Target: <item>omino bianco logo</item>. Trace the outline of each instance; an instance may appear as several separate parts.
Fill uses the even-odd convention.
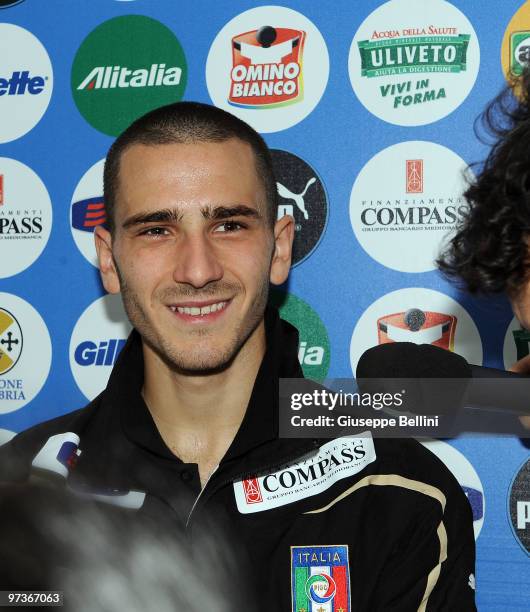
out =
[[[43,251],[48,241],[52,225],[52,206],[48,192],[42,181],[30,168],[15,160],[7,158],[0,158],[0,259],[3,263],[0,267],[0,278],[4,278],[20,273],[36,261]]]
[[[70,359],[70,366],[75,380],[82,393],[90,400],[96,396],[105,388],[113,366],[131,331],[131,327],[123,307],[120,295],[107,295],[93,302],[82,314],[76,324],[71,336],[69,353]]]
[[[374,259],[386,267],[403,272],[424,272],[433,270],[443,242],[456,227],[468,208],[463,195],[465,187],[464,172],[467,164],[452,151],[438,144],[422,141],[409,141],[390,146],[377,154],[367,162],[355,180],[350,197],[350,219],[355,236],[365,251]]]
[[[0,143],[12,141],[26,134],[40,121],[47,109],[51,98],[53,87],[53,77],[52,66],[47,51],[39,40],[27,30],[12,24],[0,23]]]
[[[268,6],[249,10],[237,16],[224,26],[215,39],[210,49],[206,67],[206,77],[209,94],[214,104],[236,115],[261,132],[272,132],[282,130],[296,124],[308,115],[318,103],[326,87],[329,71],[329,59],[325,42],[317,28],[303,15],[286,7]]]
[[[233,60],[229,101],[232,105],[250,108],[279,107],[298,102],[303,99],[303,54],[306,31],[289,28],[277,28],[267,25],[255,30],[237,35],[232,38]]]
[[[480,365],[483,357],[481,340],[477,327],[465,309],[451,297],[439,292],[423,288],[406,288],[386,294],[370,305],[361,316],[355,325],[350,344],[350,357],[352,372],[356,372],[358,360],[365,350],[376,345],[391,342],[412,342],[418,344],[431,344],[460,354],[473,364]]]
[[[80,180],[73,194],[70,211],[70,225],[73,238],[79,250],[88,262],[97,267],[97,258],[94,241],[94,229],[99,225],[104,225],[106,221],[106,215],[103,197],[103,174],[105,159],[102,159],[89,168]]]
[[[46,325],[37,311],[28,303],[17,296],[5,293],[0,293],[0,413],[8,413],[21,408],[33,399],[39,392],[47,379],[51,364],[52,353],[50,336]]]
[[[363,105],[372,113],[381,119],[390,123],[406,126],[424,125],[438,120],[448,115],[464,101],[475,83],[480,61],[480,51],[476,34],[471,24],[462,12],[445,0],[429,0],[427,11],[424,0],[390,0],[373,11],[364,21],[355,34],[350,48],[349,61],[349,74],[354,91]]]

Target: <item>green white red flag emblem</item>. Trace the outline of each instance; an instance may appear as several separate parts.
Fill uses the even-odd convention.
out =
[[[325,546],[316,545],[312,546],[291,546],[292,593],[292,612],[350,612],[350,587],[348,549],[348,545],[339,545]]]

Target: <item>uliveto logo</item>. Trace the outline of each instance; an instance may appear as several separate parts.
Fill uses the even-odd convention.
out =
[[[11,141],[25,134],[39,122],[47,109],[51,96],[53,85],[52,66],[48,55],[41,43],[32,33],[20,27],[6,23],[0,23],[0,143]]]
[[[155,108],[180,100],[183,96],[187,81],[187,65],[182,47],[172,31],[166,26],[151,18],[139,15],[128,15],[114,18],[101,24],[86,37],[79,48],[72,66],[71,84],[74,100],[80,112],[93,127],[109,135],[116,136],[141,115]]]
[[[480,53],[476,34],[471,24],[462,12],[448,2],[439,0],[430,0],[428,13],[423,0],[390,0],[376,8],[363,22],[357,30],[350,48],[349,61],[350,79],[354,90],[362,104],[371,112],[380,118],[393,124],[410,126],[427,124],[446,116],[461,104],[473,87],[478,72]]]

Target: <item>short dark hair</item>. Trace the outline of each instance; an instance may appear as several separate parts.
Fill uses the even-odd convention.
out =
[[[515,297],[529,277],[530,267],[529,249],[530,227],[530,72],[528,68],[519,79],[513,81],[488,105],[475,124],[475,131],[482,141],[479,131],[480,125],[493,140],[493,145],[475,180],[471,181],[465,193],[469,208],[452,239],[437,261],[438,267],[449,279],[459,281],[469,292],[486,295],[504,292]]]
[[[255,158],[256,171],[263,184],[267,205],[269,220],[272,226],[276,220],[278,203],[277,189],[270,150],[262,137],[246,123],[228,112],[211,105],[195,102],[178,102],[152,110],[133,122],[116,140],[109,149],[104,168],[104,198],[107,216],[106,224],[110,231],[114,231],[114,211],[119,185],[119,173],[121,156],[127,148],[135,144],[153,145],[174,144],[186,144],[204,142],[223,142],[232,138],[236,138],[251,145]]]

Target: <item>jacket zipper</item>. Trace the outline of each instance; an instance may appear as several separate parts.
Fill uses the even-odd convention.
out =
[[[207,480],[196,498],[188,515],[186,522],[185,527],[188,528],[192,514],[194,511],[203,493],[211,479],[220,466],[218,464],[213,471],[210,474],[207,479]]]

